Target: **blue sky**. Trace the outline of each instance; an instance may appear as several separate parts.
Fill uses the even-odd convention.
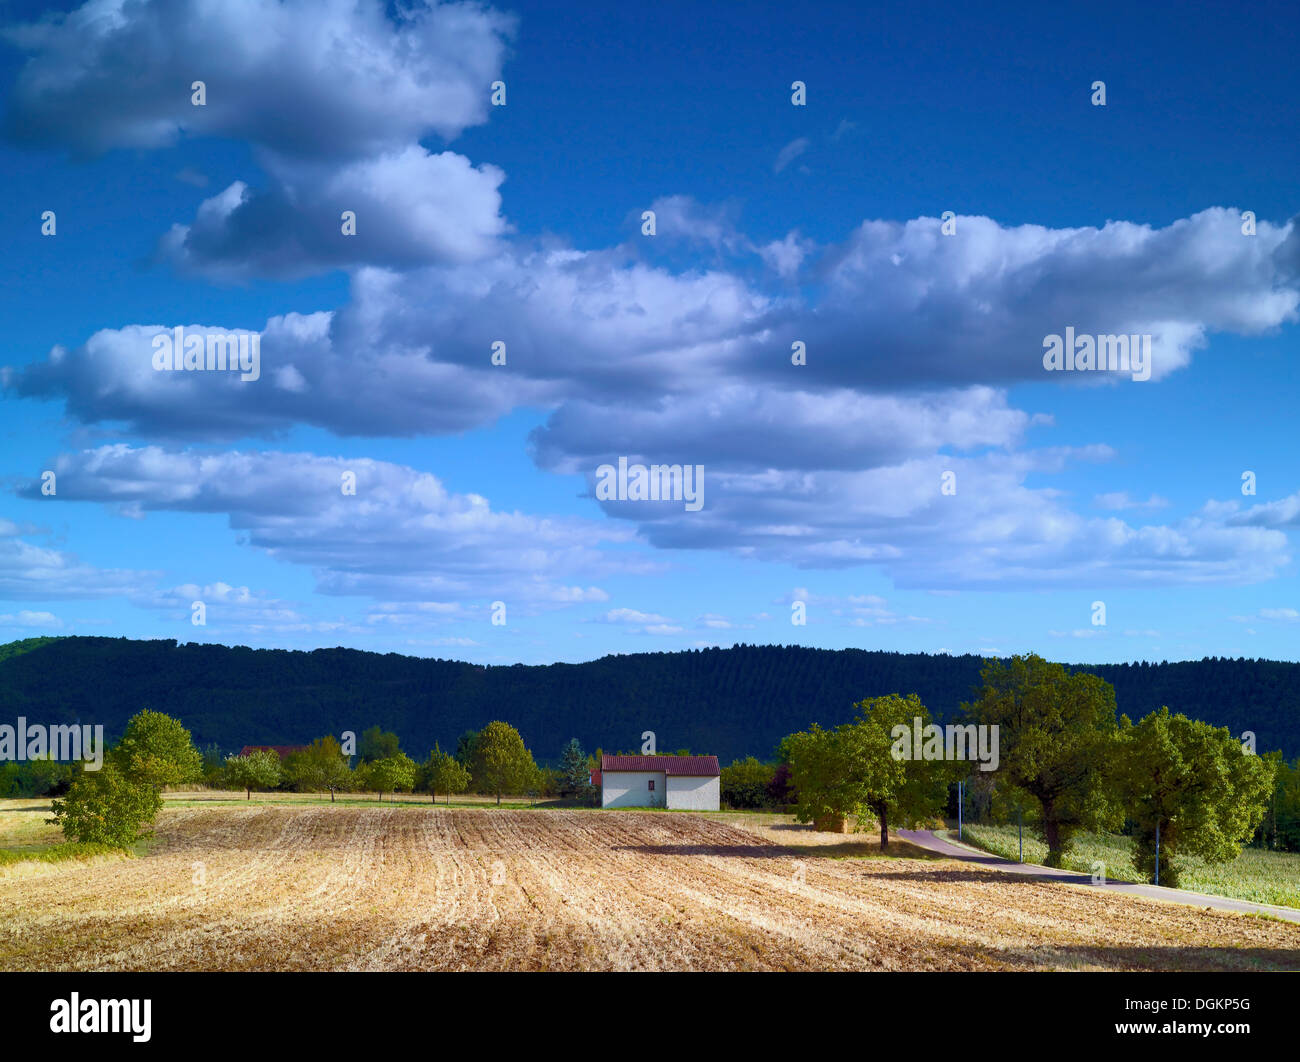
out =
[[[1300,609],[1293,550],[1300,509],[1293,437],[1300,273],[1297,18],[1286,6],[1082,5],[1070,9],[909,4],[883,14],[852,5],[503,5],[175,1],[6,6],[0,64],[3,375],[0,638],[82,633],[302,648],[337,645],[488,662],[541,662],[739,642],[985,653],[1034,650],[1064,661],[1297,656]],[[152,336],[178,326],[260,334],[260,379],[153,370]],[[1043,337],[1065,331],[1152,335],[1152,377],[1044,371]],[[597,467],[619,460],[703,466],[705,507],[596,498]],[[340,233],[340,211],[356,211],[357,236]],[[506,365],[490,364],[492,341],[507,343]],[[790,364],[794,340],[807,343],[807,365]],[[791,82],[806,83],[806,106],[791,105]],[[205,81],[207,105],[192,106],[192,81]]]

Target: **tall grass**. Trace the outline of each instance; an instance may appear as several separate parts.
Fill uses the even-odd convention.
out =
[[[1180,887],[1187,890],[1237,899],[1300,908],[1300,854],[1246,848],[1233,862],[1211,865],[1200,859],[1188,856],[1179,857],[1181,873]],[[1120,835],[1080,833],[1065,858],[1066,868],[1091,875],[1096,860],[1104,864],[1106,879],[1140,883],[1145,880],[1133,865],[1131,840]],[[1000,856],[1014,860],[1019,857],[1016,826],[965,825],[962,836],[972,844]],[[1024,857],[1026,862],[1042,864],[1047,856],[1047,845],[1027,830],[1024,839]]]

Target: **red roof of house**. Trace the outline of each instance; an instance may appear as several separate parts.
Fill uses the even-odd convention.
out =
[[[249,745],[242,748],[239,753],[242,758],[257,750],[267,750],[274,751],[282,760],[292,753],[306,750],[310,746],[302,745]]]
[[[716,776],[721,774],[717,756],[674,756],[666,755],[644,756],[618,756],[602,755],[602,771],[655,772],[662,772],[669,776]]]

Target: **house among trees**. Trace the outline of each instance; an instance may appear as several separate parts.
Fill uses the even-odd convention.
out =
[[[602,807],[665,807],[671,809],[720,810],[720,766],[716,756],[635,755],[631,756],[603,755],[600,771],[595,773],[601,786]]]

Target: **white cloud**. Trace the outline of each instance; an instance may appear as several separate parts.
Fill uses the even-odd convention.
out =
[[[778,174],[783,170],[795,159],[804,153],[810,145],[810,140],[805,137],[800,137],[786,144],[779,152],[773,165],[773,171]]]
[[[615,526],[577,519],[553,519],[493,510],[485,497],[449,492],[436,476],[383,461],[273,452],[175,452],[117,444],[63,456],[54,463],[62,500],[136,503],[144,512],[163,511],[223,513],[244,542],[280,560],[310,567],[323,594],[368,595],[393,601],[430,603],[500,598],[527,610],[605,599],[600,587],[578,587],[572,577],[644,570],[643,563],[601,549],[604,544],[628,540],[630,533]],[[351,472],[356,477],[356,495],[342,493],[343,474]],[[221,602],[240,604],[223,590]]]
[[[14,85],[8,118],[9,134],[26,142],[66,145],[78,152],[95,154],[114,148],[158,148],[188,135],[240,139],[286,156],[328,158],[360,157],[411,144],[432,133],[448,140],[488,117],[490,83],[499,77],[516,20],[511,16],[471,3],[403,4],[391,20],[378,0],[91,0],[72,12],[8,29],[6,37],[29,55]],[[207,106],[191,104],[191,84],[198,79],[207,82]]]
[[[0,615],[0,627],[7,627],[56,630],[64,627],[63,621],[49,611],[38,611],[22,610],[16,613]]]

